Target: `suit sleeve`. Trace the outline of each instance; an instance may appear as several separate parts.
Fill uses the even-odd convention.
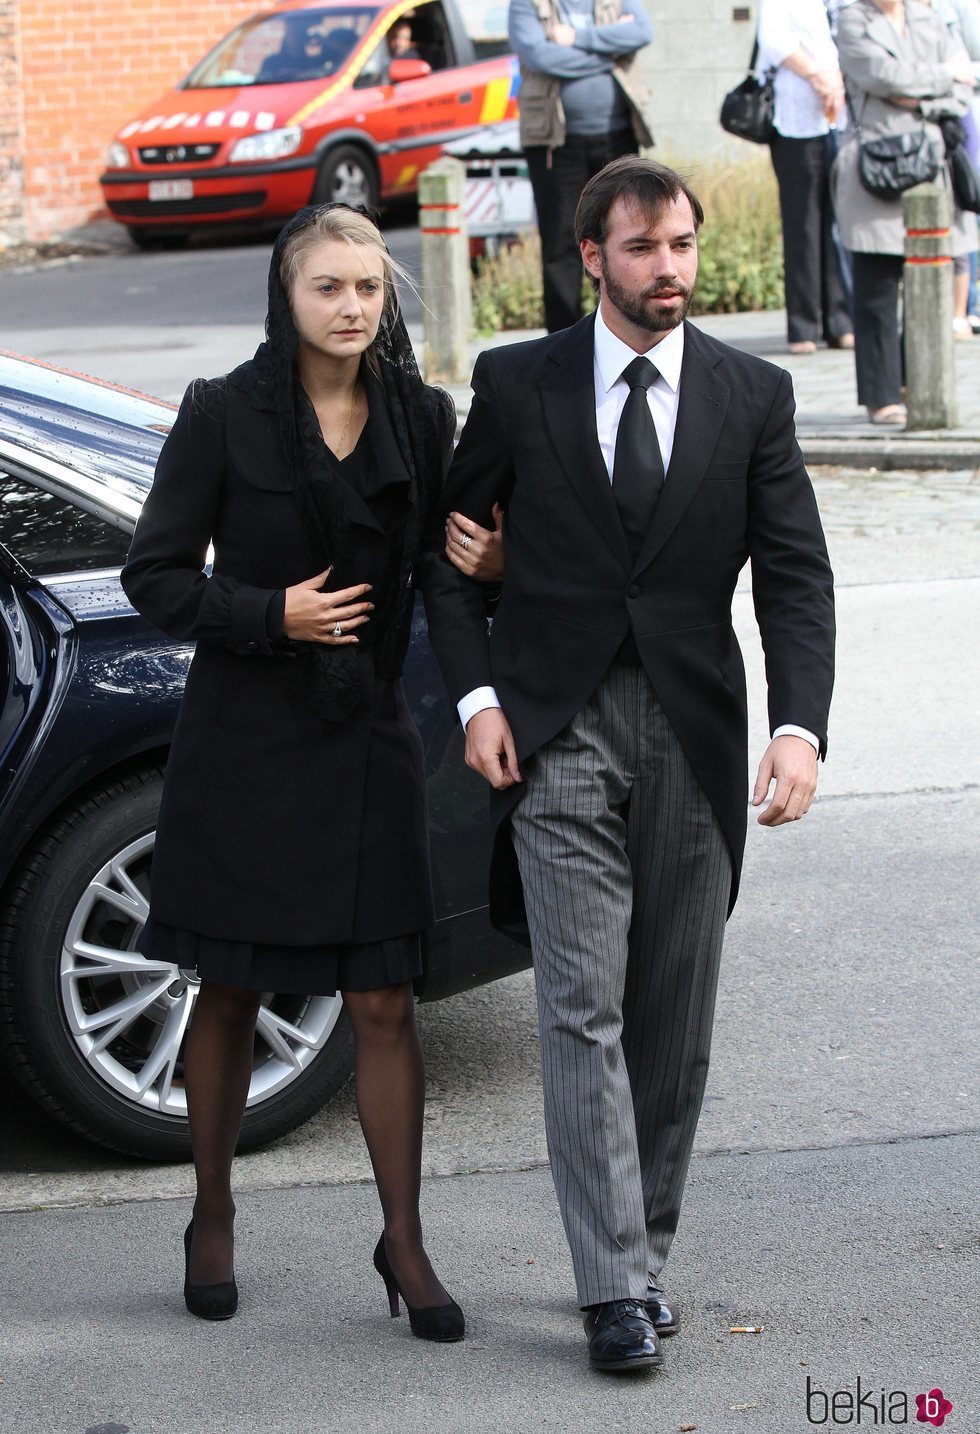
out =
[[[170,434],[163,445],[150,492],[141,513],[120,581],[133,606],[152,624],[175,639],[210,642],[243,654],[271,654],[270,623],[274,631],[279,593],[217,574],[208,575],[203,571],[220,510],[225,470],[224,422],[226,398],[223,385],[198,380],[188,388]]]
[[[748,492],[748,535],[755,609],[765,655],[770,731],[787,724],[806,728],[819,738],[821,757],[826,755],[829,708],[833,685],[835,631],[833,578],[815,498],[795,434],[795,409],[791,378],[783,371],[751,461]]]
[[[460,512],[488,529],[493,527],[492,511],[495,501],[505,506],[514,481],[507,424],[489,354],[483,354],[477,360],[472,377],[473,397],[471,408],[452,462],[441,502],[427,531],[417,569],[418,584],[424,596],[430,638],[454,704],[473,689],[492,685],[487,627],[487,586],[460,573],[445,555],[445,521],[450,511]]]

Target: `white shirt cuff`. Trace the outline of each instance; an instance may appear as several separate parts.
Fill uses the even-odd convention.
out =
[[[783,735],[791,735],[804,739],[812,745],[819,756],[821,742],[818,737],[807,729],[791,724],[785,724],[776,728],[772,735],[773,739]]]
[[[492,686],[484,686],[473,690],[462,698],[457,705],[458,715],[464,730],[471,718],[481,711],[490,708],[497,708],[501,706],[495,690]]]

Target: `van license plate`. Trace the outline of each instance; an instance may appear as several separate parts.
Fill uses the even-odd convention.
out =
[[[154,201],[181,200],[192,199],[194,192],[193,180],[185,179],[173,180],[150,180],[149,185],[149,200]]]

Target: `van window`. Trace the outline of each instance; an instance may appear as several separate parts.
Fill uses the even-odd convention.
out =
[[[338,72],[377,16],[378,9],[358,6],[344,9],[317,10],[305,9],[256,17],[241,24],[216,46],[184,80],[181,89],[200,89],[290,83],[319,79]]]

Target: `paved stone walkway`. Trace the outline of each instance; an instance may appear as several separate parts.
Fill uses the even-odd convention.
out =
[[[960,426],[953,430],[910,433],[873,427],[857,402],[853,352],[824,349],[804,358],[786,353],[784,311],[760,312],[697,318],[697,326],[734,347],[752,352],[786,368],[792,375],[797,404],[797,424],[801,444],[809,463],[883,468],[956,469],[980,467],[980,339],[957,342],[955,352]],[[543,331],[512,333],[473,342],[473,359],[484,348],[537,336]],[[467,386],[451,386],[462,419],[468,409],[470,394]]]

